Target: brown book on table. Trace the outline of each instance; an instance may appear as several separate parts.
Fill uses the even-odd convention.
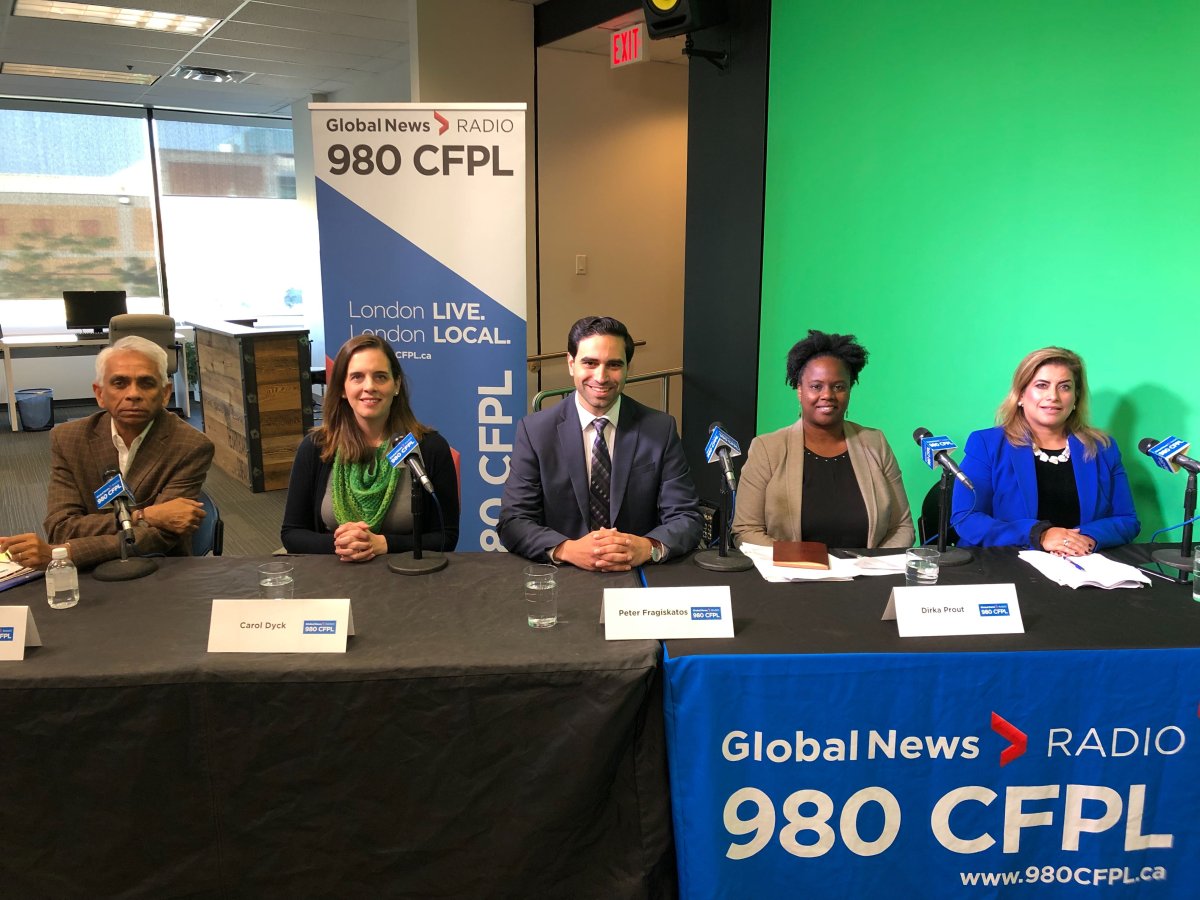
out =
[[[813,541],[775,541],[773,547],[773,563],[777,566],[827,570],[830,568],[828,550],[824,543]]]

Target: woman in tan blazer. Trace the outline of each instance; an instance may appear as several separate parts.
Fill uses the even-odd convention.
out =
[[[832,547],[905,548],[913,545],[914,529],[899,465],[882,432],[845,420],[851,390],[867,360],[867,351],[851,336],[812,331],[792,348],[788,356],[787,383],[798,392],[801,417],[794,425],[754,438],[740,477],[733,531],[735,541],[769,545],[776,540],[815,540]]]

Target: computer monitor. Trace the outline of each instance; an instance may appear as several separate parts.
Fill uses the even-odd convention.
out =
[[[99,334],[107,332],[110,320],[115,316],[127,313],[126,290],[70,290],[63,293],[67,329],[89,331]]]

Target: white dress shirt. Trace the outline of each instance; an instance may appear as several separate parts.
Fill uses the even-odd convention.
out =
[[[153,418],[128,447],[116,429],[115,421],[110,417],[110,424],[113,443],[118,455],[119,469],[123,480],[127,480],[127,474],[137,452],[154,423]]]

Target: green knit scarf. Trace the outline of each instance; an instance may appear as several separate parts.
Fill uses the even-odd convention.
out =
[[[332,471],[332,499],[335,518],[339,524],[358,521],[366,522],[370,530],[376,531],[383,520],[392,501],[398,481],[398,469],[391,466],[386,459],[387,446],[386,442],[377,449],[375,457],[370,463],[344,463],[340,451],[335,456]]]

